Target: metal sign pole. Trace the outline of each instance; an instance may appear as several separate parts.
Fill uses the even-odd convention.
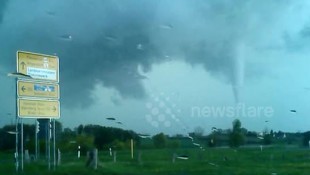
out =
[[[48,160],[48,132],[49,130],[48,129],[49,125],[48,127],[48,122],[45,122],[45,159]]]
[[[51,154],[50,149],[50,144],[51,130],[50,123],[51,123],[49,118],[48,123],[48,169],[50,170],[51,165],[50,158],[51,157],[50,152]]]
[[[18,124],[19,122],[17,117],[16,115],[15,132],[16,132],[15,135],[15,160],[16,172],[18,172],[19,166],[19,158],[18,153],[19,155],[18,151],[19,153],[18,146],[18,136],[19,136],[18,132],[19,134],[18,129]]]
[[[134,144],[133,146],[133,139],[131,139],[131,157],[133,160],[134,154],[134,153],[133,150],[134,152],[133,148]]]
[[[53,150],[54,148],[53,152],[54,164],[54,171],[56,167],[56,124],[55,126],[56,123],[54,118],[53,120]]]
[[[38,157],[38,122],[36,118],[35,123],[35,158],[37,161]]]
[[[23,172],[24,164],[24,150],[23,135],[24,135],[23,132],[23,119],[21,119],[21,169]]]
[[[14,157],[15,155],[15,160],[16,172],[18,172],[19,166],[19,158],[18,153],[19,155],[18,151],[19,153],[18,146],[18,138],[19,134],[18,129],[19,120],[18,115],[18,111],[17,96],[17,78],[15,78],[16,82],[15,91],[15,96],[16,106],[16,110],[15,114],[16,112],[15,125],[15,153]]]

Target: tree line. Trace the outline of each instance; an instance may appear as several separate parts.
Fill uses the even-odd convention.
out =
[[[281,131],[275,132],[272,130],[266,130],[260,133],[246,130],[248,129],[243,128],[240,120],[237,119],[232,122],[232,128],[225,130],[214,128],[211,133],[207,135],[203,135],[203,128],[199,128],[194,132],[188,134],[188,136],[178,134],[173,136],[166,135],[162,133],[157,134],[149,138],[141,138],[140,135],[133,131],[119,128],[108,127],[97,125],[80,125],[74,129],[66,128],[63,129],[61,122],[56,122],[56,138],[58,148],[64,151],[76,151],[78,146],[80,146],[83,153],[92,148],[97,148],[100,150],[106,150],[110,148],[115,149],[126,149],[130,147],[130,140],[133,139],[136,147],[147,148],[167,148],[190,147],[194,146],[190,143],[195,142],[187,137],[189,136],[202,145],[210,147],[227,146],[235,148],[245,145],[254,144],[266,145],[275,144],[295,144],[309,147],[310,131],[302,133],[286,133]],[[7,125],[0,128],[0,151],[15,150],[15,136],[13,131],[15,131],[15,125]],[[32,152],[34,151],[34,143],[36,128],[35,124],[24,124],[24,147]],[[46,128],[41,127],[39,134],[39,143],[41,152],[45,150],[44,146],[45,144]]]

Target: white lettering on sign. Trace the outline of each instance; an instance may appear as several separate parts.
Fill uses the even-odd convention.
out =
[[[39,68],[27,67],[27,75],[29,75],[33,78],[49,80],[52,80],[57,81],[57,77],[56,70],[45,69]]]

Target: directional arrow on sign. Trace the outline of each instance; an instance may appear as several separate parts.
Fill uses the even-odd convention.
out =
[[[21,89],[24,93],[26,89],[23,85]]]
[[[53,111],[55,112],[56,111],[56,107],[54,105],[53,107]]]
[[[25,65],[27,65],[23,62],[21,62],[22,69],[24,70],[25,69]]]

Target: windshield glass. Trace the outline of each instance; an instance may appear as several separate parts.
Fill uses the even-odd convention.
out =
[[[305,174],[310,172],[310,134],[309,103],[310,93],[309,70],[310,4],[305,0],[270,1],[222,0],[89,0],[25,0],[0,0],[0,79],[1,83],[0,114],[0,174],[23,172],[27,174],[37,174],[41,172],[53,174],[219,174],[269,174],[273,175],[288,174]]]

